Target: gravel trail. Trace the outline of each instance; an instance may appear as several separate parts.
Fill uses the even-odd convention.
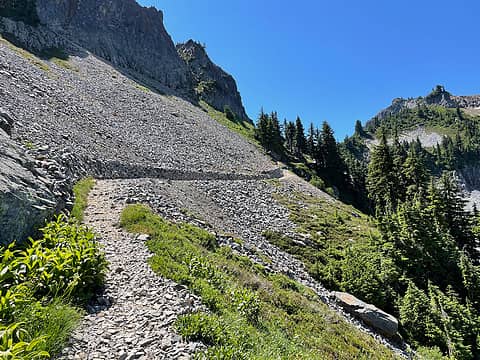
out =
[[[84,319],[79,329],[75,332],[60,359],[118,359],[122,360],[139,359],[190,359],[192,354],[204,346],[200,344],[184,342],[172,329],[172,324],[179,315],[201,308],[200,301],[183,286],[157,276],[151,269],[146,261],[151,254],[140,237],[126,233],[118,227],[119,216],[124,205],[116,196],[118,189],[115,183],[107,181],[98,181],[91,193],[85,215],[85,222],[99,234],[109,265],[105,292],[97,298],[96,305],[88,307],[89,313]]]

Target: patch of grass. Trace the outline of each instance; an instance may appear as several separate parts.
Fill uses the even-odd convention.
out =
[[[60,58],[54,57],[50,59],[49,60],[54,63],[58,66],[70,71],[79,72],[79,68],[71,63],[67,58],[67,60]]]
[[[88,197],[89,193],[93,188],[95,184],[95,180],[90,177],[81,180],[76,183],[73,188],[73,192],[75,197],[75,201],[71,213],[71,217],[74,218],[80,222],[83,222],[84,212],[88,204]]]
[[[46,72],[48,72],[50,69],[48,65],[38,57],[27,51],[15,45],[0,35],[0,44],[3,44],[16,53],[20,56],[27,60],[32,64],[38,68]]]
[[[290,219],[297,224],[299,233],[305,234],[305,239],[299,241],[275,232],[267,231],[264,235],[268,241],[303,261],[310,274],[330,288],[347,290],[341,286],[342,279],[338,261],[343,259],[345,251],[353,245],[369,243],[372,238],[376,238],[380,236],[372,219],[353,207],[332,199],[315,197],[299,193],[295,193],[290,197],[275,194],[274,198],[290,210]]]
[[[226,115],[226,114],[215,109],[204,101],[200,101],[200,106],[207,111],[209,116],[232,131],[242,136],[250,142],[257,146],[261,146],[258,142],[255,137],[255,125],[248,121],[236,120],[229,120]]]
[[[147,93],[151,92],[152,91],[148,88],[140,84],[136,83],[135,84],[135,88],[144,92]]]
[[[59,299],[55,299],[45,306],[38,302],[30,303],[22,309],[17,316],[17,320],[24,324],[24,328],[31,338],[36,338],[43,337],[45,341],[40,344],[39,350],[48,352],[50,354],[57,354],[61,352],[68,340],[69,336],[79,323],[82,313],[81,311],[71,305],[66,304]]]
[[[180,317],[176,323],[176,327],[180,334],[190,340],[201,341],[210,346],[205,353],[197,354],[198,359],[386,359],[395,359],[394,355],[385,347],[347,323],[323,304],[311,290],[281,274],[269,274],[246,257],[238,256],[229,247],[218,247],[214,235],[188,224],[171,223],[156,215],[147,207],[140,205],[132,205],[123,210],[120,224],[130,232],[150,234],[151,240],[146,244],[154,254],[149,263],[156,273],[189,287],[191,291],[200,296],[209,311],[190,314]]]

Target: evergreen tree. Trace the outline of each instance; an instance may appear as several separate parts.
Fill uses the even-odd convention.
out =
[[[306,151],[306,140],[304,130],[304,128],[301,120],[298,116],[295,123],[295,137],[294,144],[295,150],[298,155],[300,155]]]
[[[357,136],[361,137],[365,136],[365,132],[363,128],[362,124],[360,120],[357,120],[355,124],[355,130],[354,135]]]
[[[410,149],[403,165],[402,173],[407,189],[407,194],[414,194],[425,190],[427,181],[428,181],[429,177],[423,158],[417,151],[417,147],[413,146]]]
[[[285,138],[286,146],[289,152],[293,154],[294,149],[295,135],[296,128],[295,130],[295,124],[292,122],[288,122],[285,129]]]
[[[346,166],[340,154],[333,130],[325,120],[322,125],[322,129],[320,134],[318,155],[322,157],[316,162],[321,164],[324,176],[333,184],[337,186],[342,186],[345,179]]]
[[[371,158],[368,168],[367,185],[367,189],[370,197],[374,203],[378,214],[385,214],[392,211],[396,206],[396,201],[393,195],[396,191],[395,186],[395,178],[396,174],[393,173],[393,161],[384,130],[381,133],[380,142],[374,149],[371,154]]]
[[[313,157],[314,156],[315,148],[315,137],[316,139],[315,132],[316,134],[313,123],[310,123],[310,125],[307,138],[306,147],[306,153]]]

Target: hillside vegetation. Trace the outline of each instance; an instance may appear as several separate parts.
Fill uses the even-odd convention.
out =
[[[215,236],[191,225],[171,223],[154,214],[147,208],[141,205],[133,205],[126,208],[122,214],[121,225],[131,232],[149,234],[152,239],[147,243],[154,255],[149,262],[158,274],[188,286],[195,294],[199,295],[208,310],[183,316],[175,323],[179,333],[191,340],[199,340],[210,346],[200,358],[235,359],[392,359],[396,356],[369,336],[353,328],[324,305],[312,291],[283,275],[267,273],[262,266],[253,263],[247,258],[236,254],[228,247],[218,247]]]
[[[92,296],[94,292],[103,282],[106,269],[106,262],[99,246],[95,240],[95,235],[87,228],[74,220],[70,220],[61,215],[41,229],[42,236],[37,240],[31,239],[25,244],[13,243],[6,248],[0,248],[0,332],[0,359],[40,359],[49,358],[59,353],[65,345],[71,333],[78,324],[83,312],[81,308]]]

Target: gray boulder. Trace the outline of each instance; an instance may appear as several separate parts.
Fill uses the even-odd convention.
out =
[[[360,319],[386,336],[393,337],[398,333],[398,320],[391,315],[379,309],[373,305],[366,303],[347,293],[341,292],[334,292],[334,297],[337,303],[347,312]]]
[[[4,245],[16,240],[20,242],[25,240],[29,236],[34,234],[39,227],[45,224],[45,220],[52,216],[56,209],[57,205],[55,197],[41,178],[35,175],[31,168],[32,160],[27,157],[23,152],[9,137],[3,130],[0,130],[0,240],[0,245]]]
[[[13,126],[13,119],[9,112],[5,110],[0,107],[0,129],[2,130],[9,135],[11,135],[12,128]]]

